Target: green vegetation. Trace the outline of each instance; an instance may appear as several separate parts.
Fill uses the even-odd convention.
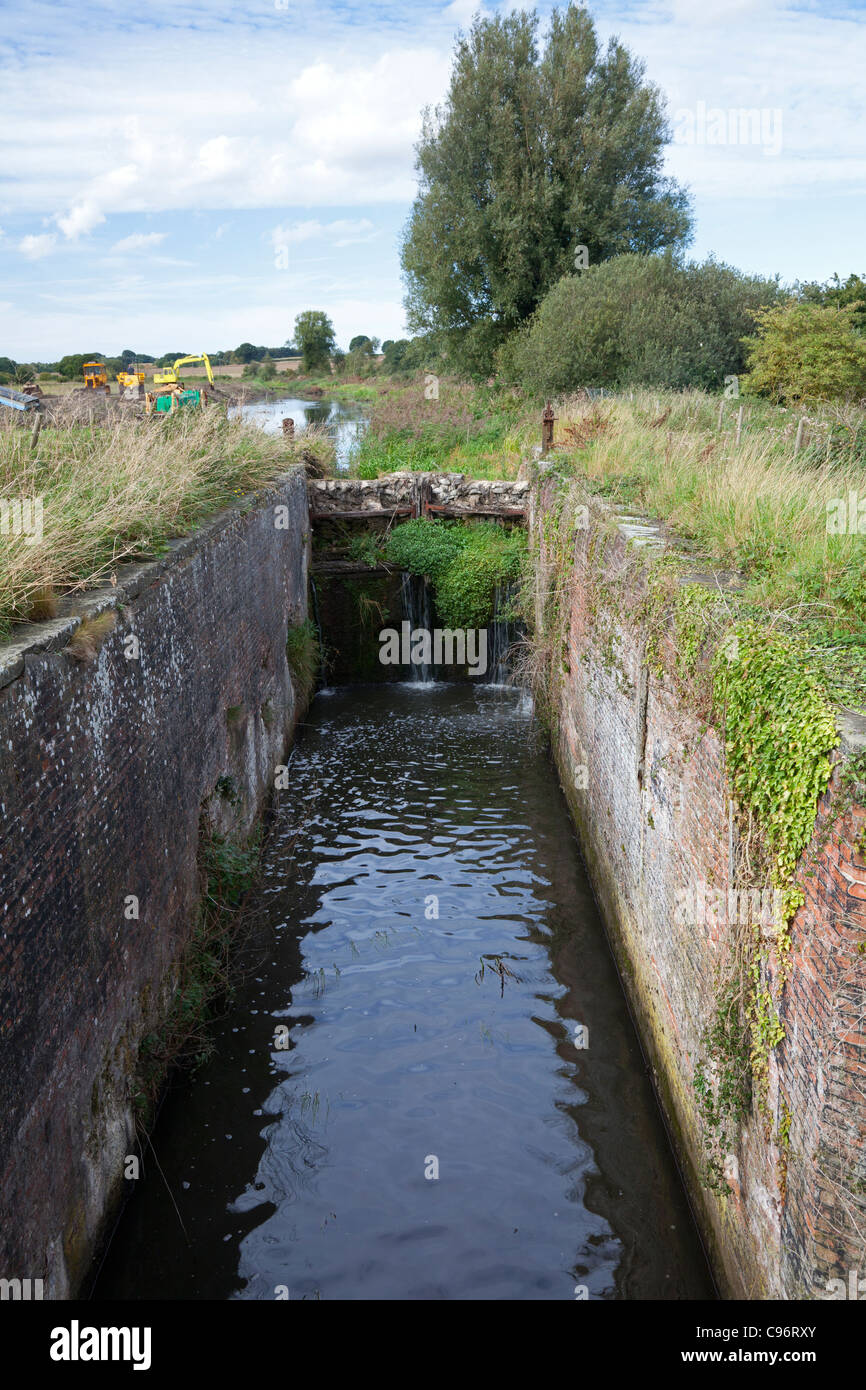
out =
[[[301,702],[306,704],[314,691],[321,663],[322,655],[316,626],[310,618],[288,629],[286,649],[288,663],[295,689]]]
[[[556,465],[579,479],[588,490],[615,504],[664,521],[680,541],[691,565],[709,572],[736,571],[744,581],[735,594],[724,596],[728,609],[735,600],[740,618],[771,619],[781,633],[801,637],[820,666],[829,699],[866,712],[866,575],[862,534],[827,534],[828,503],[855,489],[866,498],[866,421],[862,410],[853,408],[812,411],[808,428],[795,457],[798,416],[757,399],[744,404],[741,441],[735,442],[739,405],[695,391],[657,394],[638,390],[600,403],[573,397],[558,406]]]
[[[753,814],[766,837],[771,856],[773,884],[783,893],[786,921],[803,900],[803,893],[793,883],[796,866],[812,835],[818,798],[826,791],[831,771],[830,754],[839,742],[836,723],[820,670],[805,641],[749,621],[731,629],[731,637],[717,653],[714,663],[715,698],[725,729],[728,777],[740,807]]]
[[[369,426],[361,445],[355,471],[364,479],[400,470],[460,472],[476,478],[515,477],[537,428],[518,393],[495,388],[475,387],[452,378],[435,378],[436,397],[426,394],[432,387],[421,377],[378,394],[373,404]]]
[[[420,187],[404,240],[402,260],[407,280],[407,317],[412,330],[440,334],[459,369],[487,373],[496,346],[525,320],[556,281],[580,264],[593,264],[626,251],[649,252],[683,243],[691,224],[686,193],[663,175],[664,148],[669,132],[659,91],[644,80],[642,65],[615,38],[602,50],[588,10],[571,3],[551,16],[543,51],[538,42],[539,16],[534,11],[474,20],[468,34],[458,37],[449,91],[442,107],[426,114],[417,153]]]
[[[177,981],[170,1005],[160,1028],[142,1040],[132,1084],[138,1127],[145,1134],[152,1126],[157,1101],[168,1071],[176,1067],[201,1065],[214,1051],[209,1026],[231,995],[230,952],[236,940],[238,923],[245,899],[253,885],[259,864],[261,844],[258,834],[245,845],[212,833],[203,819],[200,834],[200,870],[204,887],[195,928],[178,964]]]
[[[840,307],[792,302],[756,313],[758,333],[747,340],[749,373],[744,379],[744,387],[748,392],[767,396],[781,402],[811,402],[844,398],[856,401],[866,398],[866,336],[857,326],[861,304],[855,303]]]
[[[301,435],[295,442],[267,434],[240,420],[228,420],[216,407],[145,419],[111,418],[94,426],[46,426],[41,432],[37,451],[31,449],[29,432],[9,423],[0,428],[0,499],[42,499],[43,517],[41,537],[32,520],[29,534],[4,534],[0,554],[0,637],[8,636],[13,623],[49,614],[57,598],[73,589],[82,589],[106,582],[121,562],[163,553],[169,539],[187,534],[209,515],[267,483],[311,452],[325,460],[331,457],[331,444]],[[12,529],[5,517],[4,532]]]
[[[389,560],[412,573],[427,577],[432,584],[437,612],[442,622],[449,628],[480,628],[492,621],[497,587],[515,582],[520,576],[527,548],[526,535],[521,527],[509,531],[491,522],[468,524],[419,518],[396,527],[389,538],[386,553]]]
[[[302,364],[304,372],[310,372],[323,366],[328,367],[331,354],[335,348],[335,337],[333,325],[327,315],[322,311],[308,310],[297,315],[295,322],[295,339],[302,358]]]
[[[525,328],[510,339],[499,356],[503,371],[525,388],[549,394],[574,390],[581,386],[654,385],[675,388],[721,388],[727,378],[745,369],[744,337],[753,327],[753,311],[778,300],[778,283],[749,276],[710,260],[701,265],[686,264],[672,255],[655,256],[627,254],[590,267],[579,274],[564,277],[550,290]]]
[[[837,273],[823,285],[815,282],[798,283],[796,287],[797,298],[805,302],[828,306],[843,307],[850,305],[856,306],[854,321],[856,327],[861,331],[866,331],[866,280],[863,276],[851,273],[843,283]]]

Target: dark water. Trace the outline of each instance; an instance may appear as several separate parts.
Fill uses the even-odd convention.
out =
[[[369,408],[362,403],[332,398],[322,398],[315,400],[288,397],[277,400],[271,399],[255,402],[240,408],[240,415],[257,423],[268,433],[280,433],[282,429],[282,418],[294,419],[297,434],[308,425],[323,426],[331,436],[335,444],[337,470],[343,472],[347,471],[357,452],[369,422]]]
[[[293,779],[267,847],[261,902],[267,921],[259,956],[217,1036],[217,1054],[199,1073],[173,1088],[152,1138],[161,1173],[153,1159],[122,1219],[96,1288],[97,1298],[275,1298],[281,1285],[292,1299],[573,1299],[578,1285],[592,1298],[686,1299],[714,1295],[555,776],[530,734],[527,706],[518,693],[479,686],[390,686],[349,688],[317,697],[291,763]],[[279,1024],[289,1027],[290,1050],[273,1047]],[[575,1025],[588,1027],[588,1048],[575,1047]]]

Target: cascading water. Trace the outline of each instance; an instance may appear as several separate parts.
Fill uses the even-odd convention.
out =
[[[487,662],[485,673],[476,679],[488,685],[504,685],[508,683],[509,671],[508,655],[518,636],[518,628],[510,615],[515,585],[496,585],[493,620],[486,628]],[[404,572],[401,580],[402,612],[403,620],[410,624],[410,632],[424,631],[432,635],[435,627],[429,584],[424,578]],[[411,664],[408,678],[411,682],[430,684],[446,674],[446,670],[428,662]]]
[[[311,575],[310,580],[310,587],[312,603],[313,616],[317,631],[320,652],[324,654],[325,648],[319,610],[318,595],[315,582]]]
[[[494,601],[494,617],[487,629],[487,643],[488,657],[486,683],[494,685],[503,685],[507,683],[509,673],[508,654],[517,637],[517,628],[510,616],[512,598],[515,586],[511,584],[503,586],[497,584]]]
[[[419,630],[432,634],[433,627],[428,584],[425,578],[403,572],[401,586],[403,617],[410,625],[410,633]],[[435,680],[433,666],[428,663],[413,663],[410,668],[409,680],[414,683],[431,683]]]

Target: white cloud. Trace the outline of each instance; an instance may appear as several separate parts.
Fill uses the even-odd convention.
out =
[[[57,239],[54,233],[24,236],[19,243],[18,249],[27,259],[34,260],[40,259],[50,254],[56,247]]]
[[[274,250],[290,245],[313,241],[319,244],[327,242],[338,248],[371,241],[377,235],[373,222],[368,219],[339,219],[326,224],[314,219],[302,222],[277,226],[268,234]]]
[[[771,17],[771,12],[781,8],[774,0],[703,0],[699,5],[693,0],[671,0],[670,12],[675,22],[680,25],[691,26],[724,25],[748,15],[763,21]]]
[[[66,238],[75,240],[80,236],[88,233],[105,220],[104,214],[100,210],[94,199],[86,198],[78,202],[65,214],[55,214],[55,220]]]
[[[284,50],[253,33],[243,62],[226,35],[196,33],[198,87],[190,91],[188,46],[165,46],[164,36],[139,35],[135,50],[127,48],[128,34],[108,33],[105,43],[112,56],[95,68],[86,53],[77,58],[31,59],[4,76],[4,104],[17,112],[15,136],[9,127],[0,128],[0,157],[11,211],[50,214],[68,241],[84,236],[113,213],[145,213],[169,210],[333,206],[409,201],[414,193],[413,154],[422,105],[440,99],[447,80],[448,54],[435,48],[397,46],[368,58],[362,51],[339,52],[327,62],[299,60],[287,75]],[[77,93],[89,92],[88,122],[98,138],[81,140]]]
[[[147,249],[158,245],[165,240],[167,233],[134,233],[114,243],[111,248],[111,253],[118,254],[127,254]]]

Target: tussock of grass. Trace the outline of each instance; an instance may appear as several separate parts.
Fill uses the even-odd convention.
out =
[[[116,625],[117,615],[113,610],[92,618],[85,619],[78,627],[66,648],[67,653],[75,659],[83,663],[94,659],[106,638]]]
[[[153,419],[108,419],[97,424],[42,429],[37,450],[31,452],[29,432],[10,424],[0,428],[0,500],[43,498],[43,536],[0,534],[0,640],[15,624],[43,611],[45,595],[56,597],[103,582],[120,562],[161,553],[170,539],[189,533],[202,520],[248,492],[264,485],[312,451],[324,457],[331,444],[302,435],[293,441],[266,434],[249,422],[227,419],[218,408]]]
[[[850,704],[866,701],[866,534],[828,534],[827,503],[852,491],[866,499],[866,419],[862,410],[843,408],[812,412],[799,453],[794,457],[799,414],[756,402],[724,401],[719,431],[719,400],[701,392],[661,393],[649,391],[590,403],[581,397],[565,401],[557,409],[556,456],[574,469],[592,491],[660,520],[692,546],[698,564],[739,571],[746,581],[741,601],[783,625],[803,632],[823,651],[830,690],[837,699]],[[736,444],[736,423],[740,404],[744,410],[742,437]]]
[[[316,627],[312,620],[308,619],[301,623],[289,628],[287,635],[287,658],[294,685],[300,699],[305,705],[309,700],[315,687],[321,663],[321,650]]]

